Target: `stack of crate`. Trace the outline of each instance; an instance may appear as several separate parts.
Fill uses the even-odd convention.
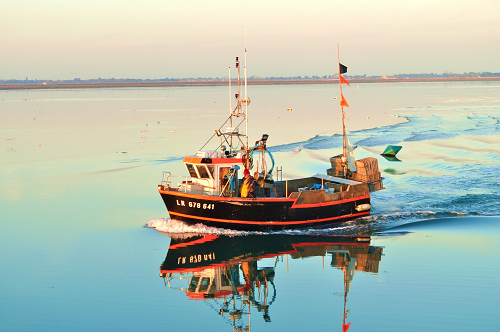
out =
[[[342,164],[341,155],[339,156],[331,157],[330,160],[332,167],[332,168],[327,170],[327,174],[332,176],[343,177],[344,175],[344,169]]]
[[[362,182],[369,182],[374,181],[380,179],[380,173],[378,167],[378,162],[376,158],[370,157],[369,157],[355,161],[356,169],[357,169],[355,173],[352,173],[354,180]]]
[[[356,161],[357,172],[352,173],[352,179],[357,181],[364,182],[371,182],[376,181],[381,179],[381,174],[378,167],[378,160],[372,157],[369,157]],[[373,191],[382,189],[382,182],[378,181],[370,184],[370,191]]]
[[[332,266],[339,268],[347,267],[352,258],[357,258],[356,270],[361,271],[372,273],[379,273],[379,264],[381,260],[383,249],[382,247],[365,246],[361,247],[348,245],[344,245],[337,249],[341,249],[346,252],[332,252]]]
[[[380,264],[383,248],[381,247],[375,247],[371,246],[370,245],[368,254],[364,271],[372,273],[378,273],[379,271],[379,262]]]
[[[378,160],[372,157],[368,157],[355,161],[356,168],[356,172],[350,172],[348,177],[349,179],[361,182],[370,182],[369,187],[370,191],[373,191],[383,189],[382,185],[382,181],[374,182],[372,181],[376,181],[381,179],[381,174],[378,167]],[[327,170],[327,174],[331,176],[344,177],[344,169],[342,163],[342,155],[338,155],[340,156],[331,157],[330,160],[332,168]],[[347,166],[347,172],[349,169]]]

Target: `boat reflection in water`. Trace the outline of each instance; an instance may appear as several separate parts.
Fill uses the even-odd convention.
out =
[[[292,259],[319,256],[326,257],[331,256],[331,266],[340,269],[344,272],[344,313],[342,331],[347,331],[351,323],[346,323],[347,314],[346,307],[347,296],[355,271],[377,273],[382,254],[382,247],[370,246],[370,236],[321,236],[299,235],[259,235],[228,237],[212,235],[181,237],[170,235],[171,243],[166,257],[160,268],[160,275],[168,286],[185,292],[187,297],[191,299],[208,301],[213,298],[213,305],[220,315],[230,319],[235,331],[250,330],[250,314],[253,306],[261,314],[266,322],[271,322],[270,309],[277,297],[277,289],[274,282],[276,263],[284,261],[283,257],[287,255],[286,260],[288,264],[288,254]],[[273,267],[258,267],[258,261],[262,259],[277,257]],[[184,287],[174,287],[180,278],[184,283]]]

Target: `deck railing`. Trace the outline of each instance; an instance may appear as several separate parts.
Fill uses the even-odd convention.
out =
[[[161,185],[160,185],[163,189],[172,187],[172,178],[175,177],[180,178],[184,178],[185,180],[181,183],[184,184],[184,192],[187,193],[187,189],[188,185],[194,185],[198,184],[198,185],[202,186],[204,195],[207,188],[210,189],[215,190],[215,188],[211,187],[210,186],[210,180],[208,179],[203,179],[180,175],[173,175],[169,172],[164,171],[163,174],[162,178]],[[201,183],[199,183],[203,181],[205,181],[207,185],[205,185]]]

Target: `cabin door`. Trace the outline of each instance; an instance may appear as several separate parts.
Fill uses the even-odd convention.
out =
[[[238,177],[238,171],[231,167],[219,167],[219,184],[220,188],[221,196],[228,197],[234,197],[238,196],[238,186],[239,182]]]

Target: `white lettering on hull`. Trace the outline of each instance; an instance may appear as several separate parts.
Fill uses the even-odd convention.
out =
[[[215,204],[206,203],[194,202],[189,201],[187,205],[188,206],[191,208],[202,209],[209,209],[213,210],[215,206]],[[176,200],[176,205],[179,206],[186,206],[186,204],[184,200]]]
[[[212,253],[206,254],[198,254],[192,255],[188,257],[179,257],[178,260],[178,265],[181,265],[186,264],[187,260],[190,263],[198,263],[206,261],[210,261],[215,260],[215,254],[213,251]]]

